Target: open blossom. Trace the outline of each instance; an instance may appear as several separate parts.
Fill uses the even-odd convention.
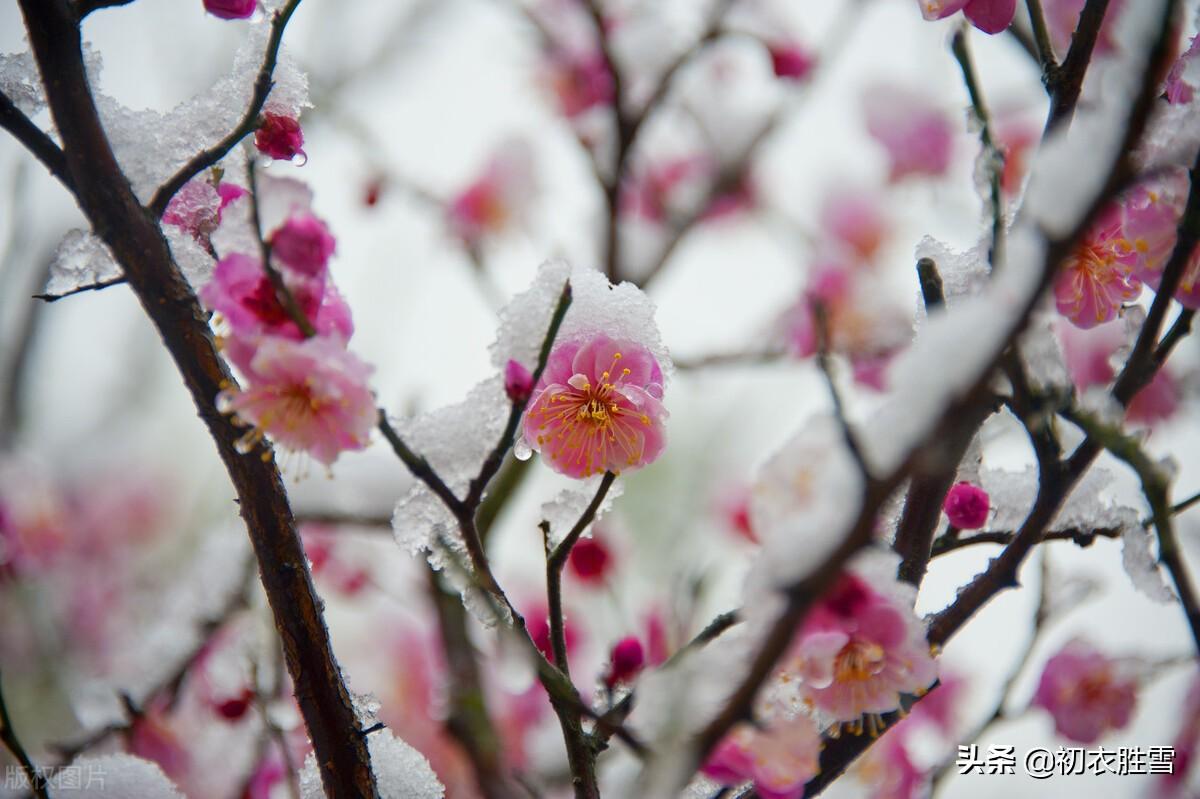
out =
[[[204,0],[204,7],[207,12],[222,19],[243,19],[251,17],[257,8],[257,0]]]
[[[875,86],[867,91],[864,97],[868,133],[886,149],[890,159],[890,181],[896,182],[910,175],[941,176],[947,171],[952,160],[955,128],[942,109],[932,104],[926,95],[897,86]]]
[[[584,342],[565,342],[555,347],[527,408],[523,422],[523,440],[531,449],[542,453],[550,467],[570,477],[581,478],[607,471],[617,472],[639,468],[656,460],[665,445],[665,421],[667,413],[662,403],[662,370],[652,354],[638,342],[614,340],[601,333]]]
[[[902,694],[918,694],[926,690],[936,677],[936,665],[931,657],[923,628],[909,607],[903,606],[898,599],[880,593],[854,573],[848,571],[810,613],[792,645],[789,669],[801,674],[801,694],[819,711],[861,732],[864,716],[869,730],[877,715],[898,709]]]
[[[877,194],[862,191],[858,192],[838,191],[827,197],[822,208],[820,219],[822,230],[847,247],[865,261],[871,261],[888,235],[888,222],[880,205]]]
[[[1116,376],[1112,360],[1116,352],[1130,344],[1120,325],[1108,325],[1089,330],[1083,330],[1068,324],[1056,325],[1056,332],[1061,343],[1067,368],[1073,382],[1080,391],[1096,386],[1101,387],[1108,386]],[[1149,424],[1171,417],[1179,407],[1182,392],[1177,379],[1171,374],[1169,363],[1156,373],[1151,382],[1138,393],[1128,407],[1126,417],[1129,421]]]
[[[1122,235],[1120,209],[1114,206],[1105,211],[1062,265],[1054,286],[1054,294],[1058,311],[1077,326],[1086,329],[1114,319],[1122,304],[1136,300],[1142,289],[1141,281],[1134,275],[1129,253],[1129,243]]]
[[[821,738],[812,719],[802,715],[789,720],[778,719],[760,730],[744,722],[734,727],[715,748],[702,768],[704,775],[724,785],[737,785],[752,780],[757,794],[765,799],[795,799],[803,795],[805,784],[818,773]]]
[[[254,426],[249,441],[266,434],[285,449],[307,452],[323,464],[330,465],[342,451],[365,449],[377,419],[377,411],[367,381],[372,369],[346,350],[340,340],[320,336],[299,341],[270,335],[259,342],[250,364],[249,383],[242,390],[222,393],[222,409],[236,414],[243,421]]]
[[[1124,202],[1124,234],[1129,246],[1135,275],[1153,288],[1157,289],[1164,269],[1175,247],[1179,220],[1183,213],[1188,191],[1187,171],[1177,168],[1156,181],[1140,185],[1131,192]],[[1200,308],[1200,247],[1189,255],[1175,298],[1190,310]]]
[[[570,119],[575,119],[592,108],[610,104],[613,99],[614,89],[613,80],[603,55],[598,51],[574,52],[557,49],[549,54],[547,67],[550,77],[550,84],[563,114]]]
[[[989,34],[1001,33],[1011,25],[1016,12],[1016,0],[918,0],[924,18],[928,20],[941,19],[954,14],[961,10],[975,27]]]
[[[236,335],[244,337],[260,334],[269,334],[298,339],[303,335],[281,303],[259,259],[237,252],[220,259],[210,280],[198,294],[208,309],[221,313]],[[284,278],[300,310],[311,323],[319,335],[335,335],[345,341],[351,337],[353,329],[349,308],[331,283],[299,277],[290,281]]]
[[[289,267],[309,277],[323,277],[329,260],[336,247],[336,241],[322,221],[311,214],[301,214],[287,218],[285,223],[270,235],[271,253]]]
[[[536,181],[533,155],[528,142],[522,139],[513,139],[503,143],[489,160],[482,173],[456,195],[448,207],[449,222],[454,231],[471,246],[476,246],[484,236],[502,233],[521,218],[536,194]]]
[[[1058,733],[1075,742],[1089,744],[1096,742],[1108,731],[1123,728],[1130,722],[1136,703],[1137,680],[1127,672],[1124,664],[1106,656],[1081,640],[1076,639],[1067,643],[1060,652],[1046,662],[1032,705],[1046,709],[1052,716]]]
[[[951,487],[944,502],[944,510],[950,524],[962,530],[972,530],[982,528],[987,521],[990,503],[988,493],[981,488],[966,482],[960,482]]]
[[[254,142],[257,149],[265,155],[276,160],[292,161],[297,155],[304,157],[303,142],[303,132],[297,119],[280,114],[267,112],[262,115],[261,124],[255,134]]]

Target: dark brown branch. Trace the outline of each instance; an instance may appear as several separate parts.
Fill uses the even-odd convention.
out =
[[[0,91],[0,128],[6,130],[46,167],[49,172],[74,194],[75,186],[67,165],[66,157],[61,148],[43,131],[18,109],[8,96]]]
[[[326,793],[335,799],[377,796],[365,741],[357,733],[358,721],[333,650],[281,478],[270,448],[261,442],[245,455],[237,449],[243,433],[216,406],[217,395],[237,384],[218,352],[204,312],[173,259],[154,214],[142,207],[115,158],[93,102],[83,62],[78,21],[67,0],[19,0],[33,50],[43,76],[51,112],[62,140],[78,201],[96,233],[109,246],[175,362],[201,416],[208,427],[235,488],[260,568],[261,577],[283,644],[298,703],[316,752]],[[160,198],[159,210],[164,207],[171,191]]]
[[[0,684],[0,741],[18,762],[27,779],[34,794],[38,799],[48,799],[46,775],[34,764],[20,740],[12,724],[4,698],[2,684]]]
[[[94,11],[131,4],[135,0],[75,0],[76,11],[80,20],[82,20]]]
[[[1050,95],[1050,109],[1046,129],[1049,131],[1070,120],[1081,93],[1086,74],[1109,4],[1109,0],[1088,0],[1080,14],[1078,25],[1073,35],[1070,48],[1060,67],[1044,73],[1043,77]]]
[[[258,126],[260,114],[273,85],[273,76],[284,31],[300,0],[290,0],[274,14],[262,66],[255,80],[251,101],[241,119],[232,131],[211,147],[196,155],[155,192],[147,207],[156,219],[162,216],[174,195],[187,183],[206,169],[215,165],[231,151],[235,146]]]
[[[126,279],[123,275],[117,277],[73,288],[60,294],[38,294],[32,295],[32,299],[37,299],[48,303],[52,303],[68,297],[83,293],[102,290],[110,287],[127,283]]]

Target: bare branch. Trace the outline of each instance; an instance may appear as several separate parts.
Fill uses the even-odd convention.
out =
[[[21,112],[7,95],[0,91],[0,128],[6,130],[46,167],[48,171],[66,187],[72,194],[76,193],[74,181],[70,174],[65,155],[60,147],[43,131]]]

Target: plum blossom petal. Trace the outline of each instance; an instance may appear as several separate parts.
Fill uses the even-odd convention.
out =
[[[952,158],[955,132],[950,120],[942,109],[932,104],[926,95],[898,86],[885,86],[879,85],[868,90],[864,96],[867,128],[870,135],[885,148],[890,160],[890,181],[896,182],[910,175],[941,176],[948,170]]]
[[[795,799],[803,795],[804,786],[819,770],[818,761],[821,739],[813,720],[804,715],[789,720],[779,719],[760,730],[746,724],[740,724],[720,742],[701,769],[705,775],[724,785],[737,785],[748,780],[753,782],[758,795],[766,799]]]
[[[1114,206],[1104,212],[1062,266],[1054,286],[1054,294],[1058,311],[1077,326],[1086,329],[1113,319],[1122,305],[1137,299],[1142,289],[1142,283],[1135,275],[1130,260],[1130,244],[1122,235],[1120,209]]]
[[[570,342],[558,345],[552,352],[548,365],[532,396],[523,421],[524,444],[544,455],[552,469],[580,479],[600,472],[638,469],[656,460],[665,445],[664,425],[667,414],[662,402],[662,369],[647,349],[637,342],[614,340],[600,333],[584,343]]]
[[[477,246],[485,236],[499,234],[513,227],[525,214],[538,191],[532,150],[527,140],[515,138],[501,143],[489,160],[482,172],[457,194],[448,207],[449,224],[456,234],[471,246]]]
[[[1124,664],[1103,654],[1084,641],[1075,638],[1046,662],[1032,705],[1046,709],[1053,717],[1057,733],[1077,743],[1091,744],[1100,739],[1106,732],[1123,728],[1130,722],[1137,699],[1137,683]]]
[[[300,341],[270,335],[259,342],[251,362],[251,377],[246,388],[224,392],[221,397],[222,408],[254,427],[245,443],[251,443],[264,434],[269,435],[281,446],[294,451],[306,452],[322,463],[330,466],[342,451],[365,449],[377,419],[375,402],[366,382],[373,369],[346,350],[340,340],[320,336]]]
[[[286,222],[272,233],[270,241],[272,254],[286,265],[306,276],[316,278],[323,277],[329,260],[336,248],[336,242],[324,222],[309,213],[288,217]]]
[[[258,4],[257,0],[204,0],[204,6],[206,11],[216,17],[227,20],[236,19],[245,19],[251,17],[254,13]]]

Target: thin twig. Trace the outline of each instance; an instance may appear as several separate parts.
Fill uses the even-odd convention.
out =
[[[1038,57],[1042,67],[1044,81],[1049,76],[1055,73],[1059,67],[1057,62],[1044,11],[1041,0],[1026,0],[1026,4],[1029,15]]]
[[[213,146],[199,153],[190,160],[165,183],[157,189],[147,207],[156,219],[162,216],[171,200],[183,186],[206,169],[217,164],[241,141],[259,125],[259,116],[273,86],[273,75],[282,41],[284,31],[300,0],[290,0],[274,14],[262,65],[255,80],[250,102],[239,123],[223,138]]]
[[[6,130],[46,167],[48,171],[73,194],[77,193],[74,181],[70,174],[64,152],[46,133],[17,108],[14,102],[4,93],[0,91],[0,129]]]
[[[277,301],[297,326],[305,338],[312,338],[316,333],[315,327],[301,308],[294,295],[286,284],[280,271],[271,262],[271,245],[264,236],[262,229],[256,172],[256,160],[251,153],[247,155],[247,176],[252,226],[259,247],[262,266],[273,288]]]
[[[46,775],[34,764],[20,740],[12,724],[4,698],[2,685],[0,685],[0,740],[8,751],[16,758],[25,774],[31,788],[38,799],[48,799]]]
[[[1086,74],[1109,4],[1109,0],[1088,0],[1080,14],[1079,21],[1069,50],[1060,67],[1043,74],[1049,92],[1051,105],[1046,127],[1049,131],[1070,120],[1080,96]]]
[[[51,294],[45,293],[32,295],[32,298],[50,303],[72,296],[83,293],[102,290],[110,287],[128,283],[124,275],[73,288],[59,294]]]

